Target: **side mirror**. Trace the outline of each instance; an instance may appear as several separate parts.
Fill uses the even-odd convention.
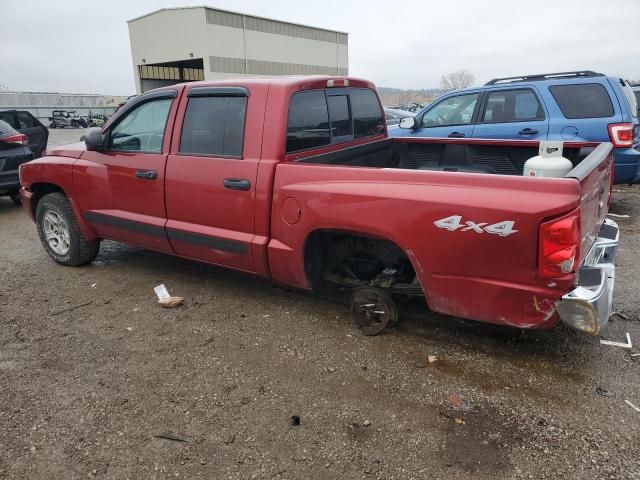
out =
[[[88,151],[101,151],[104,147],[105,136],[101,132],[100,128],[95,127],[88,129],[83,137],[86,147]]]
[[[415,118],[413,117],[405,117],[401,119],[399,123],[399,127],[405,129],[410,129],[415,128],[416,124],[415,123]]]

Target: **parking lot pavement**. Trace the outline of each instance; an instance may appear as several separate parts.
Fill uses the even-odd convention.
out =
[[[105,241],[95,262],[83,268],[69,268],[54,264],[41,247],[33,223],[6,199],[0,199],[0,450],[0,478],[254,478],[501,479],[640,479],[640,414],[624,401],[640,406],[639,358],[630,355],[638,351],[600,345],[599,340],[561,328],[548,332],[512,330],[433,314],[405,317],[397,328],[376,337],[364,337],[352,324],[342,296],[319,298],[286,290],[258,278]],[[626,331],[640,345],[638,286],[640,231],[640,189],[617,187],[611,211],[632,216],[620,219],[621,241],[617,256],[616,308],[630,319],[615,318],[602,335],[621,342]],[[182,308],[161,309],[152,288],[161,283],[186,300]],[[73,131],[53,131],[50,139],[53,146]]]
[[[85,133],[86,129],[82,128],[66,128],[62,129],[59,128],[55,129],[49,129],[49,134],[48,147],[51,148],[60,146],[72,143],[79,142],[81,136]]]

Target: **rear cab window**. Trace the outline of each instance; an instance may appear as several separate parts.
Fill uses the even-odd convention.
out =
[[[365,88],[339,88],[341,89],[312,90],[297,92],[292,95],[289,106],[286,145],[286,152],[291,153],[334,144],[347,142],[352,140],[382,134],[385,130],[385,118],[378,98],[373,90]]]
[[[593,118],[602,118],[614,116],[614,108],[607,90],[603,85],[595,83],[589,84],[584,83],[582,84],[574,84],[550,86],[549,89],[565,118],[570,119]]]

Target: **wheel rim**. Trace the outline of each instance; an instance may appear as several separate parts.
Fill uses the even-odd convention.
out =
[[[62,217],[56,212],[52,210],[49,210],[44,213],[42,226],[44,235],[47,242],[52,251],[59,255],[63,255],[67,254],[70,248],[70,238],[68,226]]]

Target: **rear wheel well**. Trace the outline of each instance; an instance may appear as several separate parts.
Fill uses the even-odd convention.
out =
[[[313,287],[317,288],[320,284],[327,282],[347,287],[373,286],[390,289],[392,293],[405,293],[411,295],[422,295],[422,291],[412,264],[403,249],[389,240],[357,233],[334,230],[317,230],[310,234],[305,244],[304,258],[305,272]]]

